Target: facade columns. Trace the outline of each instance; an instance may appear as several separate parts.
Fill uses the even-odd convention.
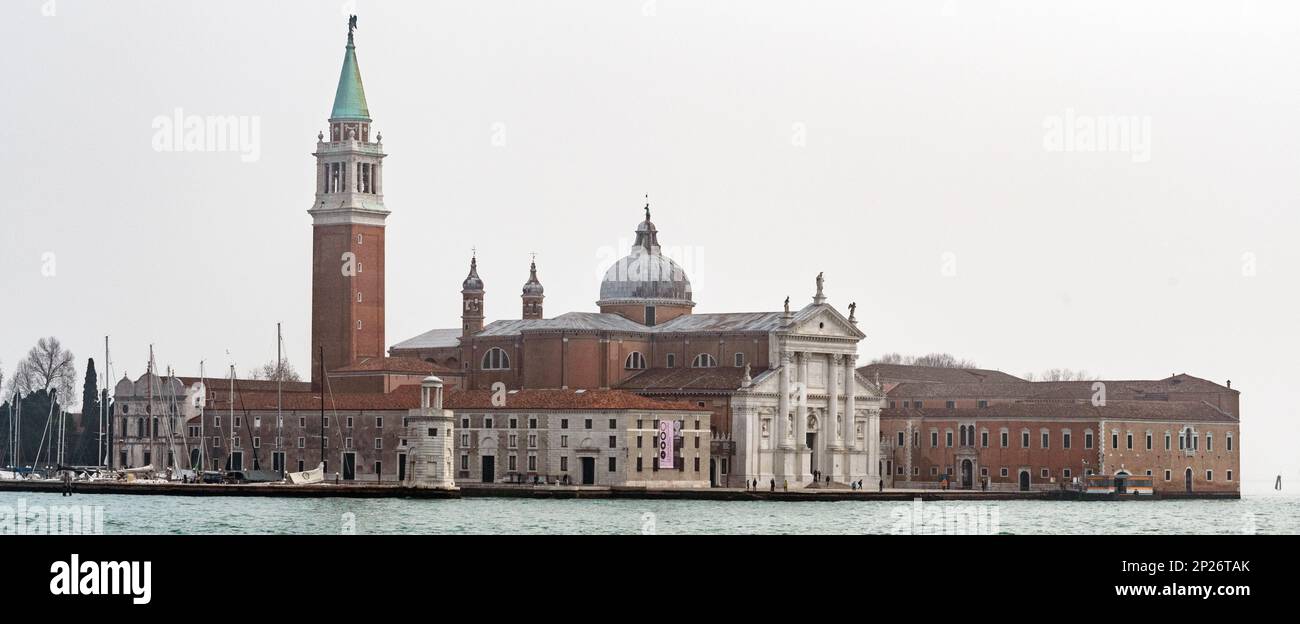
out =
[[[807,411],[809,354],[801,351],[798,355],[798,380],[800,391],[800,399],[796,407],[794,446],[796,450],[807,450]]]
[[[855,369],[856,355],[846,355],[843,362],[844,366],[844,373],[845,415],[842,432],[843,446],[847,449],[852,449],[856,446],[855,407],[856,384],[855,379]]]
[[[775,437],[775,443],[771,445],[773,450],[791,448],[789,438],[791,434],[788,421],[790,412],[789,398],[791,393],[789,372],[791,365],[790,353],[783,352],[780,357],[780,367],[778,371],[779,394],[777,415],[773,433]],[[774,452],[774,471],[781,475],[784,471],[776,469],[776,456]]]
[[[839,420],[839,388],[838,379],[841,356],[837,354],[830,354],[827,379],[828,401],[825,423],[819,430],[825,432],[826,442],[822,447],[837,449],[842,448],[847,438],[842,441],[838,439],[842,434],[842,424]],[[833,462],[824,462],[828,472],[833,469]]]

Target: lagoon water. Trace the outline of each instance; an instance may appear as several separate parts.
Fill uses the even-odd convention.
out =
[[[945,532],[967,526],[982,532],[1029,534],[1300,534],[1300,496],[1246,496],[1237,501],[1197,500],[1105,501],[1066,502],[1048,501],[967,501],[908,503],[873,501],[813,502],[741,501],[565,500],[489,498],[442,500],[325,498],[320,499],[154,496],[81,494],[68,498],[56,494],[0,492],[0,522],[15,509],[67,505],[102,506],[104,534],[639,534],[834,534],[838,535]]]

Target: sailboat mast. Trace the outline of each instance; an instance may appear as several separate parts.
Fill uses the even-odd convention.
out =
[[[282,364],[282,343],[281,324],[277,321],[277,361],[276,365],[277,387],[277,419],[275,452],[280,454],[282,441],[282,381],[283,377]],[[284,470],[283,459],[281,460],[279,470],[282,477]]]
[[[323,467],[326,459],[325,424],[325,372],[323,350],[323,345],[319,347],[320,363],[320,462]]]
[[[235,367],[232,363],[230,367],[229,407],[229,425],[231,433],[230,442],[230,448],[228,452],[228,470],[234,470],[233,457],[236,439],[236,435],[234,423],[234,412],[233,408],[234,402],[234,393]]]
[[[107,467],[107,407],[106,392],[99,392],[97,387],[97,393],[100,400],[100,409],[97,442],[97,467]],[[108,358],[108,343],[109,337],[105,335],[105,357],[103,363],[104,391],[106,391],[111,377],[109,373]]]
[[[207,394],[206,381],[204,371],[204,362],[200,361],[200,368],[201,380],[200,385],[204,394],[199,404],[200,426],[200,440],[198,441],[199,455],[198,466],[195,468],[196,472],[196,476],[200,476],[204,468],[205,463],[206,438],[204,409],[206,402]]]

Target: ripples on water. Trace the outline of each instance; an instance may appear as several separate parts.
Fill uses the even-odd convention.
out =
[[[630,534],[649,532],[660,534],[887,534],[909,524],[906,518],[933,517],[936,508],[952,515],[962,511],[997,513],[998,532],[1017,534],[1243,534],[1300,534],[1300,497],[1248,496],[1236,501],[1099,501],[1077,502],[1035,501],[970,501],[922,503],[922,514],[915,514],[912,503],[848,501],[833,502],[573,500],[470,498],[458,500],[226,498],[82,494],[71,499],[49,494],[0,492],[0,506],[15,508],[20,497],[29,505],[104,505],[104,532],[117,534],[339,534],[351,527],[358,534]]]

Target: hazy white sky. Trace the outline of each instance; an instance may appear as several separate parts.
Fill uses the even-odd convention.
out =
[[[114,377],[143,372],[149,346],[184,374],[236,364],[241,372],[275,357],[275,322],[284,322],[288,355],[302,371],[308,350],[314,142],[329,113],[346,37],[346,13],[358,13],[357,52],[372,115],[390,156],[386,163],[388,344],[459,321],[459,293],[471,246],[478,246],[489,319],[516,318],[530,253],[536,251],[548,314],[595,309],[600,272],[631,239],[647,192],[663,243],[693,277],[698,312],[776,310],[786,295],[801,306],[821,270],[833,305],[858,302],[864,361],[883,352],[947,351],[1016,374],[1052,367],[1083,368],[1108,378],[1156,378],[1183,371],[1242,389],[1244,473],[1248,489],[1268,488],[1279,471],[1300,484],[1294,392],[1297,296],[1300,144],[1300,11],[1294,2],[755,2],[642,0],[566,2],[243,2],[20,0],[6,4],[4,94],[0,99],[0,365],[6,372],[41,335],[55,335],[101,367],[103,335],[112,335]],[[247,163],[237,152],[156,151],[152,121],[180,109],[187,115],[245,117],[258,123],[257,159]],[[1087,151],[1088,123],[1131,124],[1133,142]]]

